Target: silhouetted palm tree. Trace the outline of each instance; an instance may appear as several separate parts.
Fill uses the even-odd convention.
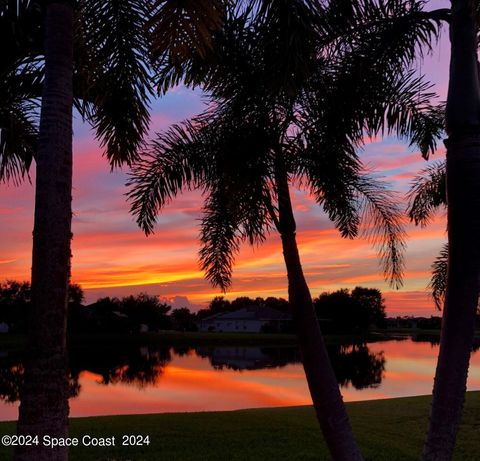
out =
[[[0,180],[19,180],[26,173],[33,156],[36,164],[36,193],[32,269],[32,293],[33,307],[28,358],[18,424],[18,433],[62,437],[66,435],[68,414],[66,360],[66,343],[67,289],[70,272],[72,145],[72,110],[74,106],[94,128],[112,167],[132,163],[148,127],[148,101],[152,92],[148,37],[150,27],[160,34],[165,29],[165,40],[155,45],[160,50],[167,48],[181,55],[181,43],[167,40],[178,31],[177,26],[182,25],[190,32],[200,26],[196,42],[198,49],[208,49],[208,40],[202,45],[202,38],[221,23],[221,14],[205,5],[202,11],[216,19],[205,28],[205,16],[196,16],[200,2],[191,2],[180,10],[174,8],[166,19],[162,13],[176,2],[157,2],[134,0],[108,1],[4,1],[0,4],[2,48],[0,94],[4,97],[0,111]],[[17,460],[65,460],[67,455],[66,449],[51,450],[41,446],[19,447],[15,456]],[[188,28],[184,20],[186,15],[192,20]],[[40,124],[36,124],[40,105]]]
[[[146,234],[152,233],[158,212],[184,190],[200,189],[205,197],[201,227],[200,264],[212,284],[226,290],[229,286],[235,257],[244,241],[259,245],[274,228],[280,234],[288,278],[288,289],[308,383],[319,421],[333,458],[337,460],[361,460],[315,315],[311,297],[303,272],[296,240],[296,226],[290,194],[291,186],[295,185],[309,192],[323,208],[343,237],[353,238],[361,232],[372,238],[381,255],[384,270],[392,284],[401,284],[403,235],[397,208],[387,187],[363,172],[356,150],[363,145],[365,133],[373,135],[384,130],[408,138],[425,152],[432,150],[440,130],[438,110],[430,105],[428,87],[409,70],[418,45],[429,41],[436,33],[435,22],[427,17],[419,22],[415,2],[390,2],[381,8],[374,2],[360,2],[364,8],[343,9],[335,2],[328,8],[313,6],[308,1],[261,1],[259,7],[229,8],[222,32],[214,35],[211,53],[174,63],[168,53],[159,56],[159,79],[163,87],[183,79],[188,84],[202,86],[209,96],[209,108],[202,114],[159,135],[136,166],[130,182],[132,210]]]
[[[431,190],[426,187],[419,193],[417,203],[413,203],[417,210],[429,212],[437,206],[447,203],[448,235],[448,247],[444,248],[434,267],[436,277],[433,287],[439,295],[445,297],[439,355],[434,383],[432,407],[429,428],[423,455],[424,461],[452,459],[458,426],[463,408],[469,363],[474,338],[475,318],[478,304],[480,279],[480,252],[478,241],[480,224],[477,211],[480,199],[480,146],[479,142],[480,126],[480,81],[478,63],[478,34],[479,2],[470,0],[453,0],[450,24],[451,56],[448,93],[446,110],[447,160],[430,173]],[[409,210],[415,212],[415,207]]]

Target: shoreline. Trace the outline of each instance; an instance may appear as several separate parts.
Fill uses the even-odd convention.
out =
[[[81,334],[73,335],[68,339],[69,345],[95,344],[113,342],[120,342],[133,345],[157,344],[188,345],[248,345],[263,345],[267,344],[271,346],[296,345],[297,341],[296,335],[292,334],[239,333],[207,332],[183,332],[167,330],[169,331],[126,334],[120,333],[88,334]],[[349,342],[374,342],[386,340],[400,340],[406,338],[419,336],[434,337],[440,337],[440,330],[402,329],[394,329],[390,330],[373,330],[369,332],[356,334],[340,333],[324,334],[325,341],[331,344]],[[17,334],[7,333],[0,335],[0,348],[11,348],[20,347],[26,344],[27,334]],[[480,331],[476,331],[475,338],[480,338]]]

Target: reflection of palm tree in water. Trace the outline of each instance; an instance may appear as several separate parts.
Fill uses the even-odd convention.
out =
[[[155,384],[163,373],[166,366],[171,360],[170,347],[163,347],[152,349],[145,347],[117,348],[90,348],[92,347],[73,349],[70,354],[69,389],[68,394],[69,398],[77,397],[82,389],[79,380],[82,372],[88,371],[101,376],[100,384],[108,385],[122,383],[134,385],[140,388]],[[19,390],[23,382],[24,372],[23,357],[18,355],[4,357],[0,359],[0,400],[10,403],[19,401]]]
[[[103,382],[103,384],[113,384],[122,383],[134,385],[140,388],[156,384],[163,373],[165,368],[171,359],[169,349],[164,348],[160,350],[150,350],[145,347],[139,349],[136,354],[132,355],[127,364],[113,369],[108,376],[108,380]]]
[[[383,352],[371,352],[367,344],[356,344],[352,345],[331,345],[327,347],[338,382],[343,387],[351,385],[356,389],[361,389],[369,387],[378,387],[381,383],[384,375],[386,360]],[[255,347],[196,347],[195,352],[201,357],[208,358],[213,368],[217,370],[229,369],[237,371],[270,368],[280,368],[290,364],[296,364],[302,362],[297,348],[288,347],[281,348],[265,347],[261,348]]]
[[[21,384],[23,381],[24,368],[22,363],[16,359],[15,361],[9,360],[2,360],[0,367],[0,399],[8,403],[13,403],[19,399],[19,392]]]
[[[22,359],[19,356],[14,358],[7,358],[0,361],[0,400],[9,403],[13,403],[20,400],[19,394],[21,386],[23,382],[24,372],[24,367]],[[74,376],[70,373],[68,377],[68,397],[71,398],[77,397],[80,393],[81,387],[78,381],[78,376]]]
[[[299,364],[301,360],[298,350],[292,347],[187,347],[177,346],[172,349],[168,346],[154,347],[91,347],[73,349],[70,353],[69,398],[77,397],[81,390],[79,379],[82,372],[86,371],[99,375],[101,385],[127,384],[142,388],[155,385],[172,359],[171,350],[179,357],[195,352],[197,356],[208,359],[214,370],[230,369],[238,371],[247,370],[284,367],[290,364]],[[381,383],[386,361],[382,352],[378,353],[371,352],[366,344],[329,346],[329,352],[337,378],[342,387],[350,385],[357,389],[376,387]],[[18,401],[20,387],[23,381],[23,361],[20,355],[3,357],[0,361],[0,400],[12,403]]]
[[[334,345],[328,347],[329,353],[338,382],[343,387],[347,387],[351,384],[355,389],[374,388],[379,387],[383,379],[384,375],[386,361],[383,351],[377,352],[372,352],[365,343],[360,344],[344,345]]]

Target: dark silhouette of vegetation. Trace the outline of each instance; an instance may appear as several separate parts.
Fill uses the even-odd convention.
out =
[[[432,316],[429,318],[424,317],[406,316],[402,317],[398,316],[394,318],[391,317],[386,319],[386,328],[395,329],[417,329],[436,330],[440,330],[441,324],[441,317],[436,316]]]
[[[258,244],[271,226],[280,231],[291,285],[290,301],[303,322],[304,358],[310,381],[308,352],[322,347],[319,333],[307,329],[312,323],[311,298],[303,278],[295,240],[295,225],[288,191],[289,181],[296,175],[307,179],[307,186],[345,237],[354,237],[359,231],[359,214],[351,203],[364,195],[377,213],[384,200],[373,202],[372,182],[359,180],[360,166],[353,151],[362,143],[361,136],[386,129],[410,138],[425,153],[433,149],[438,131],[438,113],[429,105],[425,86],[409,71],[419,44],[429,46],[444,12],[423,12],[424,1],[384,1],[332,2],[318,5],[303,1],[255,2],[226,10],[220,1],[202,2],[156,2],[149,32],[153,32],[156,73],[162,91],[183,79],[188,85],[202,84],[218,105],[218,120],[231,118],[224,133],[219,131],[220,146],[233,126],[241,138],[250,138],[251,145],[239,145],[238,151],[252,152],[251,146],[273,153],[264,163],[242,156],[245,168],[232,168],[241,174],[255,170],[263,171],[270,182],[265,189],[247,180],[250,196],[237,196],[239,183],[228,177],[191,177],[183,171],[166,186],[168,193],[153,204],[155,212],[185,185],[214,190],[206,207],[206,222],[214,223],[220,214],[229,220],[230,237],[224,262],[210,258],[209,244],[217,244],[219,235],[204,233],[202,259],[209,278],[222,287],[228,285],[233,256],[244,239]],[[35,153],[37,170],[37,194],[34,237],[33,298],[39,327],[31,333],[31,360],[19,426],[19,433],[48,431],[63,437],[66,425],[65,339],[66,297],[70,263],[71,177],[71,112],[73,101],[98,132],[113,166],[133,160],[148,121],[145,101],[150,90],[142,29],[147,2],[46,2],[44,31],[38,2],[2,2],[0,16],[6,60],[2,59],[2,91],[7,105],[1,107],[1,179],[17,178],[26,172]],[[475,310],[477,306],[479,271],[473,252],[476,216],[463,210],[475,209],[476,189],[461,184],[476,184],[475,161],[464,169],[473,178],[456,170],[466,165],[463,155],[450,155],[448,188],[450,244],[455,239],[461,245],[450,247],[446,305],[459,304],[461,308],[446,309],[444,327],[431,426],[441,428],[428,440],[426,452],[443,452],[442,434],[454,434],[461,410]],[[475,144],[479,102],[476,48],[476,13],[470,0],[453,0],[451,81],[447,109],[447,128],[450,152],[466,152],[464,141]],[[383,260],[395,282],[402,264],[395,241],[399,229],[393,226],[382,236],[392,258]],[[207,134],[208,117],[177,132],[184,137]],[[264,204],[256,220],[244,212],[258,191]],[[340,444],[328,438],[331,450],[338,449],[341,460],[356,451],[346,426],[343,448],[349,446],[350,454],[342,456]],[[234,208],[217,193],[226,185],[241,206]],[[45,392],[57,381],[57,405],[46,405]],[[42,103],[39,139],[34,118],[40,98]],[[34,419],[37,413],[54,424],[49,428]],[[36,460],[52,459],[51,453],[35,452]],[[448,435],[447,458],[453,449],[454,436]],[[249,21],[258,14],[260,27],[254,30]],[[461,364],[462,373],[455,373],[446,364]],[[436,408],[458,408],[448,416]],[[33,458],[31,454],[17,453],[17,460]],[[320,167],[325,177],[308,175]],[[228,163],[221,164],[220,170],[231,174]],[[55,452],[54,459],[65,459],[65,452]],[[151,228],[154,212],[144,222]],[[228,14],[235,16],[228,30]],[[228,47],[235,41],[236,54]],[[330,183],[340,177],[343,183]],[[313,110],[296,112],[301,107]]]
[[[8,403],[13,403],[20,400],[21,390],[23,383],[25,370],[24,361],[24,357],[25,353],[19,353],[18,351],[10,352],[0,358],[0,399]],[[69,373],[68,378],[68,394],[69,398],[73,398],[79,395],[80,391],[80,386],[78,380],[78,376]]]
[[[384,374],[386,362],[383,352],[372,353],[365,343],[358,344],[332,345],[327,346],[328,351],[336,377],[341,387],[351,386],[356,389],[361,389],[377,387],[381,384]],[[289,364],[302,362],[297,348],[249,347],[238,348],[224,347],[195,347],[195,352],[202,357],[208,358],[213,368],[217,370],[229,369],[238,371],[268,368],[280,368]]]
[[[197,356],[208,359],[213,369],[218,370],[228,369],[237,371],[280,368],[290,364],[297,364],[302,361],[298,349],[294,347],[210,347],[206,346],[184,347],[165,345],[134,346],[122,344],[106,344],[100,348],[86,344],[69,348],[69,398],[75,398],[81,393],[80,376],[86,371],[100,376],[98,383],[106,386],[122,383],[142,389],[157,384],[172,358],[172,351],[179,356],[194,352]],[[356,389],[363,389],[369,387],[377,387],[381,382],[385,365],[383,353],[372,354],[366,344],[329,345],[328,349],[339,384],[343,387],[352,386]],[[11,403],[20,400],[20,391],[24,375],[24,353],[17,352],[0,358],[0,400]]]
[[[141,388],[157,383],[165,367],[171,361],[170,346],[142,347],[142,348],[116,344],[99,348],[86,345],[82,347],[69,347],[69,370],[68,375],[69,387],[68,398],[75,398],[81,393],[81,387],[79,381],[82,372],[87,371],[99,375],[101,379],[100,384],[107,385],[121,383],[132,385]],[[21,352],[10,353],[5,357],[0,357],[0,400],[11,403],[20,400],[20,391],[23,383],[25,368],[24,370],[25,351]]]
[[[171,325],[173,330],[193,332],[198,330],[196,323],[197,316],[195,314],[191,313],[189,309],[185,307],[181,308],[177,308],[172,310],[170,314]]]
[[[260,306],[266,306],[281,312],[289,312],[289,306],[288,301],[282,298],[269,297],[265,298],[260,297],[252,298],[246,296],[235,298],[234,300],[230,301],[221,296],[217,296],[211,301],[206,309],[200,309],[197,313],[197,318],[200,319],[215,314],[220,313],[231,312],[245,307]]]
[[[163,373],[164,369],[171,360],[170,347],[166,345],[151,347],[144,346],[140,347],[117,344],[103,347],[101,351],[94,347],[72,347],[70,354],[70,367],[72,375],[78,377],[82,371],[88,371],[101,376],[101,384],[105,385],[121,383],[132,385],[141,388],[156,384]]]
[[[83,289],[77,284],[69,284],[68,317],[69,321],[68,328],[69,334],[134,333],[142,330],[153,331],[166,330],[189,331],[198,331],[196,321],[216,313],[230,312],[244,307],[259,306],[268,306],[284,312],[288,312],[288,302],[282,298],[269,297],[265,299],[260,297],[254,298],[242,297],[229,301],[222,297],[215,297],[206,309],[201,309],[196,313],[192,312],[186,307],[174,309],[166,303],[160,301],[159,297],[142,293],[121,298],[104,297],[87,306],[83,305],[84,297]],[[31,288],[29,282],[6,281],[0,285],[0,321],[8,324],[11,332],[24,333],[28,330],[26,325],[31,303]]]
[[[72,200],[72,110],[74,106],[93,127],[112,166],[131,162],[148,128],[148,100],[151,93],[148,50],[143,29],[147,20],[149,3],[133,0],[100,2],[93,0],[84,2],[64,1],[5,1],[0,4],[0,17],[3,49],[9,49],[2,55],[1,94],[12,94],[2,104],[1,127],[0,180],[20,180],[35,157],[35,209],[32,262],[32,319],[22,401],[19,410],[18,433],[66,437],[68,424],[66,331],[67,317],[67,289],[70,275]],[[68,457],[64,447],[52,450],[40,447],[16,447],[15,460],[63,461]]]
[[[326,292],[321,294],[318,298],[314,299],[314,304],[317,316],[321,322],[322,328],[325,332],[367,332],[371,326],[384,327],[386,317],[384,300],[379,289],[357,287],[351,291],[343,289],[330,293]]]
[[[132,296],[124,297],[121,302],[121,312],[125,313],[131,323],[136,329],[140,329],[141,325],[145,324],[149,329],[153,330],[170,329],[171,325],[170,319],[167,317],[167,313],[171,310],[171,306],[161,302],[157,296],[152,296],[142,293],[136,296]]]
[[[25,332],[27,329],[27,317],[28,307],[30,303],[31,293],[30,284],[27,282],[20,282],[9,280],[0,284],[0,322],[4,322],[8,325],[11,332]]]
[[[384,376],[386,359],[383,352],[374,353],[369,350],[368,346],[364,343],[359,344],[328,346],[329,353],[338,382],[343,387],[351,386],[356,389],[374,388],[380,386]]]
[[[432,219],[435,214],[440,210],[446,211],[447,204],[446,191],[446,162],[436,162],[420,172],[413,180],[408,196],[408,207],[407,212],[410,220],[421,227],[425,227]],[[428,286],[437,309],[441,310],[444,303],[447,283],[448,253],[448,244],[444,244],[438,256],[432,264],[432,275]]]
[[[26,333],[28,329],[28,319],[31,308],[31,286],[29,282],[20,282],[12,280],[8,280],[0,284],[0,322],[4,322],[8,324],[11,332],[20,333]],[[84,298],[83,289],[77,284],[69,284],[68,291],[68,306],[69,316],[75,317],[79,309]]]
[[[157,296],[149,295],[145,293],[139,293],[141,294],[128,296],[121,299],[106,297],[98,299],[96,302],[80,309],[82,320],[77,326],[71,324],[71,331],[86,333],[130,333],[142,331],[156,331],[160,330],[171,329],[172,322],[168,314],[171,308],[168,304],[161,302]]]
[[[363,144],[365,133],[393,132],[408,139],[426,154],[434,149],[440,126],[439,111],[430,104],[431,95],[421,78],[414,77],[413,62],[418,46],[430,44],[437,34],[438,17],[422,11],[423,2],[388,1],[384,2],[360,1],[350,8],[345,2],[317,3],[290,0],[244,3],[245,8],[229,7],[221,30],[213,36],[210,52],[192,54],[187,60],[174,63],[168,52],[160,56],[157,79],[162,87],[183,79],[187,84],[200,85],[207,93],[211,104],[204,113],[157,136],[138,165],[130,182],[132,209],[141,227],[148,233],[152,232],[158,212],[184,189],[201,189],[205,198],[201,228],[200,264],[211,283],[225,290],[230,284],[234,259],[242,243],[261,244],[271,229],[276,229],[281,237],[289,284],[289,299],[296,325],[307,378],[319,421],[333,457],[339,460],[362,459],[355,442],[315,316],[310,293],[303,274],[296,239],[296,226],[290,196],[290,187],[297,184],[312,194],[344,237],[353,238],[363,231],[369,233],[379,249],[387,276],[395,285],[401,283],[403,235],[397,210],[386,187],[364,173],[356,149]],[[361,226],[362,217],[367,217],[367,225]]]
[[[473,345],[480,286],[480,256],[477,239],[480,227],[477,215],[472,210],[478,209],[480,165],[480,150],[478,146],[478,138],[480,130],[480,78],[478,68],[478,59],[479,3],[468,0],[452,0],[451,18],[449,22],[451,45],[451,56],[449,82],[445,119],[447,158],[446,162],[439,162],[426,169],[414,180],[410,193],[409,216],[417,225],[425,226],[439,208],[447,208],[448,224],[448,244],[443,246],[439,255],[432,265],[432,278],[429,286],[437,308],[444,306],[439,356],[434,383],[432,408],[428,433],[423,454],[424,461],[448,460],[452,458],[465,396],[470,354]]]
[[[16,357],[7,356],[0,358],[0,399],[8,403],[12,403],[18,401],[20,397],[20,390],[23,380],[24,367],[22,361]]]
[[[408,196],[408,205],[407,212],[410,219],[414,223],[423,227],[427,226],[439,211],[447,212],[446,179],[446,161],[440,161],[433,164],[421,171],[413,180]],[[445,299],[447,285],[448,263],[448,242],[442,246],[438,255],[435,259],[431,266],[432,274],[428,287],[431,292],[432,297],[438,310],[442,309]]]
[[[1,68],[0,149],[0,181],[19,181],[26,174],[34,156],[36,165],[36,191],[32,270],[32,299],[36,324],[30,335],[31,362],[26,366],[26,379],[18,426],[18,433],[66,437],[68,417],[65,342],[67,317],[66,294],[70,272],[71,245],[72,111],[73,107],[92,125],[112,167],[132,163],[149,125],[148,103],[153,90],[151,56],[169,50],[173,56],[180,58],[190,55],[184,39],[193,40],[191,47],[201,53],[210,48],[210,35],[223,23],[221,3],[213,0],[204,2],[163,2],[130,0],[112,1],[5,1],[0,4],[0,25],[2,44]],[[51,450],[41,447],[19,447],[15,452],[15,460],[62,461],[68,456],[65,448]],[[151,31],[156,37],[150,46]]]
[[[480,248],[477,241],[480,230],[480,220],[477,211],[480,198],[480,150],[478,141],[480,132],[480,79],[478,61],[479,3],[471,0],[452,0],[450,27],[451,55],[449,82],[445,119],[447,156],[446,165],[446,197],[448,205],[448,263],[440,347],[434,383],[432,406],[428,432],[423,454],[424,461],[452,459],[457,432],[463,409],[470,356],[473,342],[480,286]]]

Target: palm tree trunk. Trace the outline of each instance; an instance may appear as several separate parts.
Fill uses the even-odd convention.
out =
[[[470,356],[474,337],[475,319],[479,293],[480,273],[480,247],[477,239],[480,234],[480,128],[480,90],[477,59],[476,24],[473,6],[475,2],[467,0],[453,0],[450,33],[452,47],[449,89],[447,104],[447,131],[450,138],[446,141],[447,151],[447,188],[449,249],[447,287],[438,361],[433,391],[433,399],[429,427],[423,454],[424,461],[446,461],[452,458],[459,423],[463,409]]]
[[[281,159],[279,157],[276,172],[276,183],[279,207],[278,218],[278,229],[281,235],[284,259],[287,268],[289,301],[292,308],[293,318],[299,343],[304,369],[317,418],[333,460],[338,461],[358,461],[363,459],[355,440],[343,400],[327,351],[315,312],[310,292],[304,276],[296,241],[296,226],[289,192],[288,177]]]
[[[44,435],[55,437],[66,437],[68,432],[68,387],[66,341],[67,290],[70,273],[72,158],[72,128],[73,8],[69,2],[51,1],[46,7],[45,78],[42,102],[38,151],[36,159],[36,191],[32,265],[32,307],[28,350],[17,430],[18,434],[38,436],[40,444],[16,448],[14,459],[18,461],[64,461],[69,457],[66,448],[51,449],[43,446],[42,441]]]

